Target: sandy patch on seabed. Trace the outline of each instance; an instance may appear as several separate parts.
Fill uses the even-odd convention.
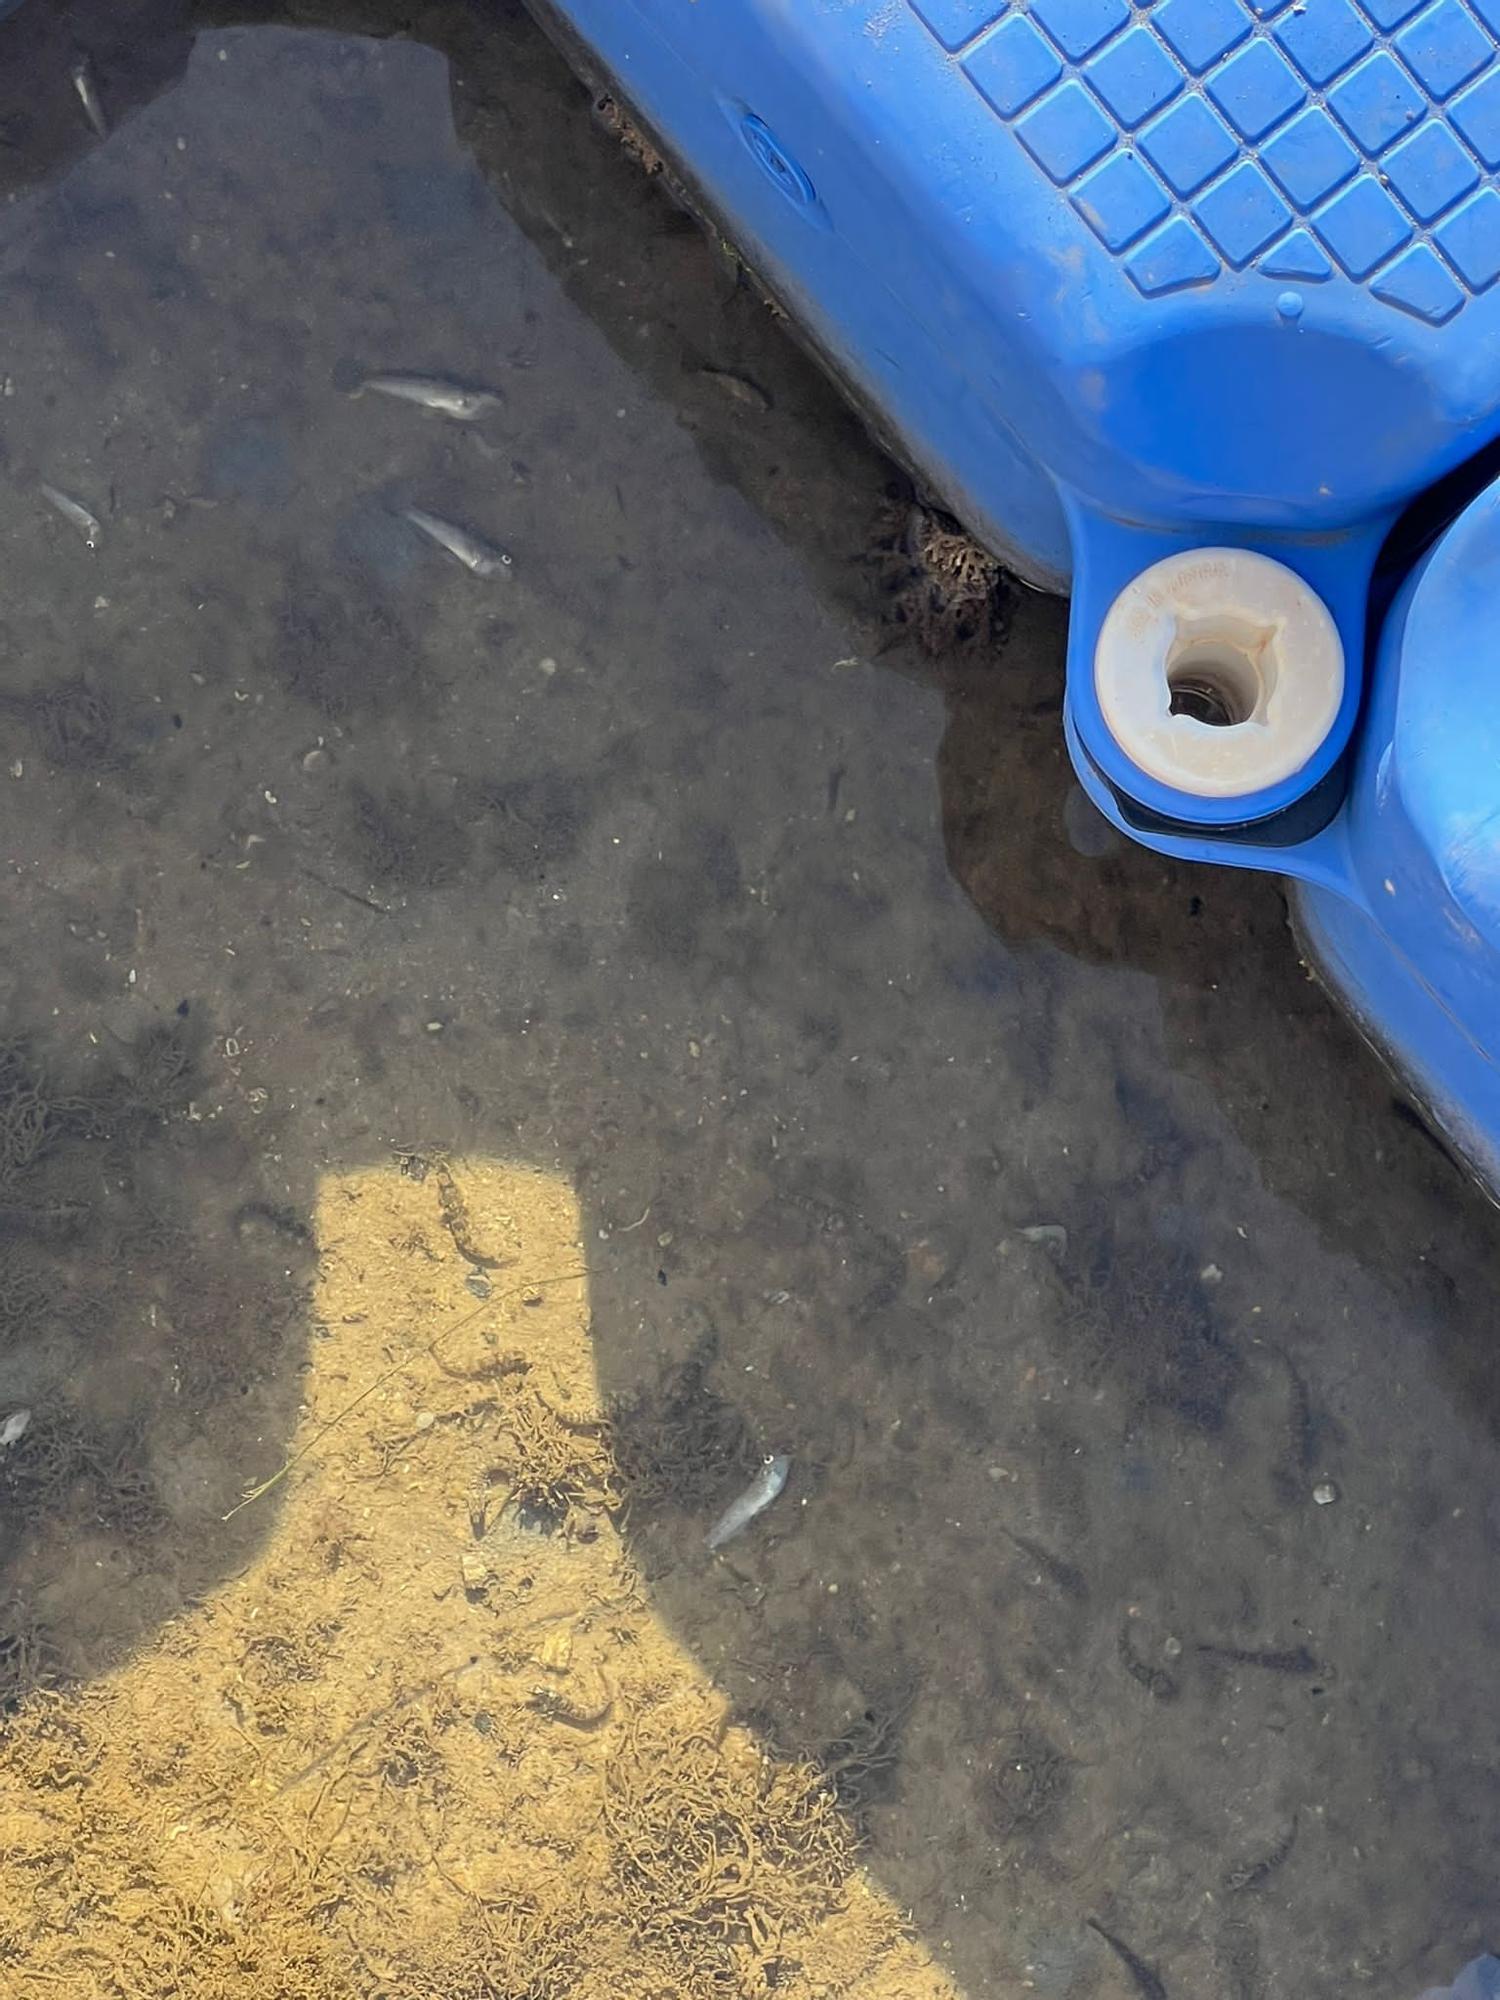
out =
[[[0,1992],[71,1999],[276,2000],[545,2000],[746,1994],[936,2000],[953,1992],[858,1865],[855,1838],[814,1767],[767,1756],[654,1614],[623,1536],[625,1502],[593,1371],[578,1205],[563,1181],[491,1161],[410,1161],[327,1180],[318,1200],[319,1281],[304,1406],[281,1473],[247,1505],[278,1509],[277,1527],[250,1569],[164,1629],[116,1675],[78,1689],[33,1689],[0,1739]]]

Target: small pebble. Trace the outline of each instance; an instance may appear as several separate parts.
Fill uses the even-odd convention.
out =
[[[417,1413],[414,1419],[414,1426],[417,1431],[425,1431],[432,1428],[436,1420],[435,1413],[429,1410],[422,1410]]]
[[[1313,1489],[1313,1498],[1316,1505],[1327,1506],[1335,1503],[1339,1496],[1337,1487],[1331,1482],[1322,1482]]]

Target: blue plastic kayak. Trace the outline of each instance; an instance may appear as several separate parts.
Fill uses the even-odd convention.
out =
[[[1488,630],[1500,583],[1500,303],[1500,0],[731,0],[545,0],[575,54],[629,104],[744,255],[925,480],[1026,580],[1072,593],[1065,727],[1080,782],[1116,826],[1165,853],[1286,874],[1308,951],[1364,1029],[1492,1187],[1500,1183],[1500,697]]]

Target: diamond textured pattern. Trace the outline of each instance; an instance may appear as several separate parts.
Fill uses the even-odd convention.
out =
[[[914,10],[945,48],[955,49],[969,41],[996,18],[1000,10],[993,0],[913,0]]]
[[[1287,124],[1261,149],[1261,159],[1299,210],[1306,212],[1350,177],[1358,168],[1359,158],[1323,109],[1313,105]]]
[[[1201,97],[1192,94],[1147,127],[1141,141],[1142,149],[1174,192],[1188,197],[1231,164],[1238,155],[1238,144],[1228,128]]]
[[[1064,52],[1076,61],[1085,57],[1128,23],[1131,17],[1126,0],[1032,0],[1031,13]]]
[[[1474,188],[1480,175],[1475,161],[1444,124],[1430,119],[1385,157],[1385,172],[1389,183],[1419,223],[1430,223]]]
[[[1334,268],[1327,255],[1305,228],[1298,228],[1279,240],[1273,248],[1257,260],[1257,269],[1267,276],[1303,282],[1319,282],[1332,278]]]
[[[1194,73],[1201,73],[1249,36],[1254,24],[1237,0],[1167,0],[1155,9],[1151,24],[1183,64]]]
[[[1004,21],[973,54],[966,66],[969,77],[1002,117],[1012,118],[1062,77],[1062,63],[1052,45],[1024,15],[1017,14]]]
[[[1412,238],[1412,225],[1389,194],[1372,178],[1362,175],[1320,212],[1319,235],[1351,278],[1363,279],[1383,264]]]
[[[1423,117],[1428,106],[1420,88],[1388,51],[1381,48],[1335,86],[1328,96],[1328,104],[1356,142],[1369,155],[1376,156]]]
[[[1438,224],[1434,233],[1438,244],[1465,283],[1474,291],[1486,290],[1500,275],[1500,194],[1492,187],[1484,187],[1462,207]]]
[[[1395,39],[1395,47],[1414,75],[1435,100],[1444,99],[1486,67],[1494,57],[1494,44],[1489,34],[1457,0],[1440,0],[1401,29]]]
[[[1147,299],[1214,284],[1229,271],[1262,273],[1267,281],[1359,284],[1384,305],[1439,327],[1500,276],[1500,0],[944,0],[906,0],[937,43],[957,59],[976,90]]]
[[[1160,184],[1131,151],[1116,151],[1077,187],[1071,199],[1078,210],[1113,251],[1123,249],[1165,218],[1171,205]]]
[[[1134,26],[1115,40],[1086,66],[1085,77],[1106,107],[1125,128],[1132,129],[1161,108],[1184,88],[1180,69],[1145,26]]]
[[[1114,129],[1081,83],[1072,78],[1051,92],[1016,127],[1024,145],[1044,171],[1057,183],[1066,185],[1075,179],[1114,144]]]
[[[1230,264],[1240,267],[1285,232],[1292,214],[1274,190],[1259,167],[1251,161],[1242,161],[1195,204],[1195,217]]]
[[[1254,40],[1235,53],[1207,80],[1207,93],[1245,140],[1259,140],[1305,102],[1305,90],[1288,64],[1267,40]]]
[[[1374,36],[1369,23],[1347,0],[1306,0],[1306,4],[1280,20],[1274,30],[1274,38],[1307,80],[1315,86],[1324,86],[1370,48]]]

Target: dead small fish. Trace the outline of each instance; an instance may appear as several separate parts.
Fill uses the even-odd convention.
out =
[[[1310,1676],[1320,1672],[1319,1661],[1308,1648],[1266,1649],[1245,1648],[1209,1642],[1198,1642],[1195,1650],[1201,1655],[1232,1664],[1263,1669],[1269,1672],[1293,1676]]]
[[[1294,1811],[1290,1824],[1273,1846],[1261,1854],[1229,1871],[1223,1878],[1224,1886],[1232,1894],[1259,1886],[1285,1862],[1294,1847],[1299,1827],[1299,1815]]]
[[[1121,1939],[1092,1917],[1086,1917],[1085,1922],[1104,1942],[1124,1966],[1145,2000],[1167,2000],[1166,1988],[1160,1974]]]
[[[779,1496],[786,1484],[790,1461],[784,1455],[770,1455],[765,1458],[760,1469],[747,1487],[728,1507],[706,1536],[706,1547],[715,1552],[737,1535]]]
[[[97,137],[103,140],[109,137],[109,126],[102,107],[89,63],[81,57],[74,65],[70,73],[72,83],[79,98],[87,120]]]
[[[1021,1553],[1034,1563],[1042,1574],[1064,1597],[1079,1602],[1086,1601],[1088,1594],[1087,1583],[1081,1571],[1031,1538],[1000,1523],[1001,1531]]]
[[[0,1450],[19,1441],[30,1425],[32,1412],[27,1408],[22,1408],[12,1413],[0,1426]]]
[[[373,393],[409,402],[459,421],[473,421],[500,407],[504,399],[496,392],[468,387],[431,377],[400,374],[380,374],[365,379],[354,394]]]
[[[493,547],[463,528],[417,508],[408,508],[404,517],[416,528],[476,575],[487,578],[503,572],[512,566],[512,558],[508,553]]]
[[[101,542],[103,532],[101,523],[85,506],[44,481],[40,487],[41,494],[54,509],[79,532],[90,550],[96,550]]]
[[[714,383],[730,398],[746,407],[764,413],[772,408],[772,400],[769,394],[750,377],[710,366],[703,366],[697,371],[701,379]]]

